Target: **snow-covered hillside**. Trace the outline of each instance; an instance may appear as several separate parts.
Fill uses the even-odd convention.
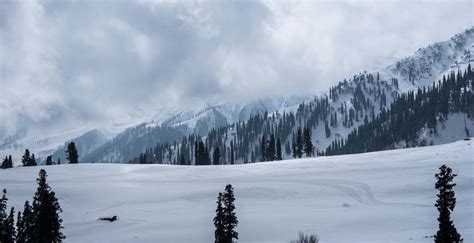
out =
[[[402,81],[400,87],[404,91],[411,89],[416,89],[417,87],[431,85],[434,80],[436,81],[442,78],[442,75],[448,74],[452,71],[462,70],[466,68],[469,63],[474,63],[474,26],[465,31],[454,36],[450,39],[446,41],[435,43],[425,48],[421,48],[413,55],[405,58],[379,71],[386,76],[392,78],[396,78]]]
[[[235,188],[239,238],[239,242],[267,243],[288,242],[296,236],[298,231],[318,233],[323,243],[336,243],[353,242],[376,243],[433,242],[432,238],[426,237],[434,234],[437,228],[437,212],[434,205],[436,195],[434,175],[442,163],[450,166],[459,176],[455,178],[457,203],[453,215],[456,226],[466,242],[474,242],[474,145],[472,140],[434,146],[353,155],[337,156],[231,166],[199,166],[88,164],[19,168],[0,170],[0,186],[8,189],[9,205],[21,209],[24,201],[31,198],[36,188],[35,179],[40,168],[45,168],[49,174],[48,181],[56,193],[63,209],[64,231],[67,237],[66,242],[128,242],[212,242],[214,236],[213,219],[217,194],[230,182]],[[119,215],[119,221],[112,223],[97,221],[100,216]]]

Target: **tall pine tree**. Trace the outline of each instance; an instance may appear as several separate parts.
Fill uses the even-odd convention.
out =
[[[79,157],[78,152],[76,148],[76,146],[74,142],[70,142],[67,147],[66,153],[67,155],[67,160],[68,160],[70,164],[76,164],[78,163],[78,159]]]
[[[223,213],[224,239],[224,243],[232,243],[233,239],[238,239],[238,234],[236,230],[234,229],[237,227],[238,221],[236,216],[234,203],[235,199],[232,185],[228,184],[225,188],[225,191],[223,195],[222,199],[224,206]]]
[[[224,217],[224,209],[222,203],[222,197],[223,197],[222,193],[219,193],[218,196],[217,200],[217,204],[216,215],[214,219],[215,233],[215,243],[225,243],[225,236]]]
[[[38,243],[45,242],[56,243],[60,243],[65,237],[61,231],[63,227],[61,226],[62,220],[59,215],[62,211],[54,192],[46,182],[47,172],[43,169],[39,171],[39,176],[37,180],[38,184],[37,192],[35,194],[32,207],[33,209],[33,220],[34,224],[33,235],[33,242]]]
[[[26,201],[24,205],[24,208],[23,213],[19,212],[18,211],[17,223],[16,221],[17,231],[17,243],[23,243],[32,242],[33,238],[34,222],[33,217],[33,213],[32,208],[28,201]]]
[[[455,207],[456,202],[455,193],[453,189],[456,185],[453,180],[457,175],[452,173],[452,169],[446,166],[447,165],[442,165],[439,169],[439,173],[435,175],[437,181],[434,187],[440,192],[437,195],[438,198],[435,205],[437,207],[439,214],[438,220],[439,224],[439,228],[438,231],[434,237],[436,243],[460,243],[463,241],[460,234],[457,231],[451,218],[451,214]]]

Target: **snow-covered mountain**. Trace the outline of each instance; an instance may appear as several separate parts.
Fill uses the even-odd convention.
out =
[[[470,28],[447,41],[434,44],[418,51],[413,55],[385,68],[369,72],[364,71],[333,86],[327,93],[306,102],[270,113],[268,118],[264,118],[228,126],[218,132],[204,136],[205,143],[210,147],[214,146],[223,147],[226,164],[232,160],[227,152],[231,148],[231,141],[237,146],[235,154],[235,163],[257,162],[261,152],[261,140],[264,135],[268,138],[272,134],[281,139],[283,150],[282,158],[292,158],[292,153],[290,148],[295,134],[299,128],[308,127],[312,130],[312,139],[317,151],[322,152],[335,143],[340,144],[342,140],[346,139],[349,133],[363,124],[371,121],[383,111],[389,110],[392,102],[401,94],[421,88],[426,88],[453,71],[465,72],[468,65],[473,63],[470,54],[473,50],[474,40],[474,28]],[[467,114],[447,114],[445,118],[438,117],[438,133],[433,135],[421,130],[417,132],[421,141],[410,144],[398,144],[399,147],[412,146],[419,144],[437,144],[455,141],[468,136],[467,131],[474,130],[473,117]],[[161,146],[145,149],[147,158],[154,158],[158,155],[163,158],[152,159],[148,162],[165,163],[175,163],[178,159],[179,147],[193,146],[194,141],[190,141],[164,150]],[[472,83],[462,90],[472,95]],[[192,150],[183,157],[193,160]],[[462,124],[464,126],[455,126],[451,124]],[[285,117],[285,113],[294,115]],[[211,147],[208,152],[212,154]]]
[[[285,97],[268,98],[244,103],[228,104],[224,104],[209,106],[203,109],[186,109],[182,107],[173,108],[165,107],[155,110],[155,114],[143,118],[143,122],[137,125],[129,127],[109,141],[98,147],[94,150],[80,156],[86,161],[90,162],[94,161],[107,162],[120,162],[127,161],[142,152],[158,143],[166,143],[171,144],[176,141],[179,142],[183,136],[192,133],[203,135],[207,134],[210,130],[227,124],[246,120],[252,115],[259,114],[266,111],[270,112],[296,106],[300,103],[311,99],[311,97],[305,96],[291,96]],[[63,153],[64,149],[61,146],[55,153]]]
[[[413,55],[405,58],[385,68],[377,70],[387,78],[396,78],[401,81],[400,88],[404,91],[422,86],[432,85],[432,82],[441,79],[442,75],[446,75],[453,71],[460,69],[465,69],[469,63],[474,63],[474,26],[465,31],[454,36],[449,40],[432,44],[425,48],[421,48]]]
[[[433,44],[425,48],[421,48],[414,54],[384,68],[378,68],[371,72],[362,72],[341,82],[319,98],[327,96],[329,98],[328,114],[336,116],[340,119],[330,126],[330,136],[326,135],[324,123],[313,127],[313,140],[318,148],[322,150],[328,146],[336,139],[346,138],[351,131],[362,123],[365,115],[371,118],[379,114],[381,108],[388,109],[394,98],[400,93],[431,85],[435,81],[454,70],[465,68],[469,63],[474,64],[474,28],[470,28],[464,32],[456,35],[449,40]],[[189,107],[172,107],[162,106],[150,112],[138,112],[130,119],[120,122],[112,122],[111,126],[98,129],[111,138],[119,134],[114,141],[110,141],[96,151],[89,151],[82,157],[98,161],[124,162],[134,155],[119,150],[133,147],[133,153],[140,153],[153,146],[158,141],[166,143],[171,143],[175,140],[179,142],[182,135],[191,133],[206,136],[210,129],[241,121],[247,120],[251,115],[258,114],[268,111],[271,115],[291,112],[295,113],[302,104],[311,104],[313,98],[306,96],[289,96],[286,97],[267,98],[246,103],[209,105],[203,108]],[[33,136],[23,130],[3,139],[0,148],[0,155],[13,154],[17,158],[27,147],[41,157],[50,154],[65,143],[97,127],[81,127],[63,133],[47,137]],[[161,131],[163,127],[179,128],[179,132],[167,139],[147,138],[147,133],[156,135],[156,126]],[[359,110],[350,124],[343,124],[345,113],[357,107]],[[432,138],[434,144],[451,141],[461,138],[456,136],[445,135],[443,139]],[[130,155],[120,156],[121,152]],[[445,137],[453,137],[447,141]],[[292,142],[287,139],[283,143]],[[366,82],[370,77],[372,82]],[[472,122],[465,122],[470,126]],[[103,149],[108,145],[110,149]],[[91,152],[96,155],[90,157]],[[340,93],[335,95],[335,90]],[[382,99],[384,104],[380,105]]]

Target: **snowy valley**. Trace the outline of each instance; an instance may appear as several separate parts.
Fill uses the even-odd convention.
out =
[[[453,217],[456,226],[466,242],[474,242],[474,142],[470,140],[441,145],[352,155],[334,156],[241,165],[217,166],[205,166],[86,164],[17,168],[0,171],[0,185],[9,191],[9,205],[21,209],[25,200],[30,200],[35,188],[35,181],[40,167],[47,170],[49,183],[56,193],[63,210],[62,216],[66,241],[71,243],[92,242],[102,243],[155,242],[213,242],[214,233],[213,222],[217,193],[223,190],[226,184],[230,183],[235,187],[236,211],[238,219],[239,242],[259,243],[266,242],[271,243],[288,242],[296,237],[299,231],[318,234],[324,243],[345,243],[353,242],[376,243],[384,242],[403,243],[418,242],[423,243],[434,242],[430,236],[436,232],[437,211],[434,205],[436,196],[434,175],[442,164],[450,166],[459,177],[455,177],[457,202]],[[100,217],[117,215],[120,219],[113,223],[96,220]]]

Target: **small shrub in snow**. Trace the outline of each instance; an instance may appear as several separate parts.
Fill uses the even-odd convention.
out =
[[[319,242],[319,238],[315,233],[307,235],[301,232],[300,232],[298,236],[298,239],[296,240],[291,241],[291,243],[317,243]]]

